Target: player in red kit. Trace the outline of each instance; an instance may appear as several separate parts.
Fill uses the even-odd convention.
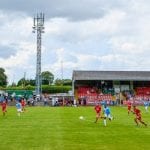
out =
[[[132,107],[131,101],[129,101],[127,102],[128,112],[128,116],[131,111],[131,105]]]
[[[6,107],[7,109],[7,105],[6,101],[3,101],[1,105],[2,107],[3,116],[5,116],[6,111],[7,113]]]
[[[21,100],[22,111],[24,112],[25,111],[25,107],[26,103],[24,99]]]
[[[96,118],[95,122],[96,124],[99,118],[100,118],[101,108],[100,104],[98,102],[94,108],[96,112]]]
[[[142,122],[141,111],[137,108],[135,107],[137,106],[133,106],[133,112],[135,115],[135,119],[134,120],[136,123],[138,127],[139,123],[137,122],[139,122],[145,125],[146,127],[147,125],[143,120]]]

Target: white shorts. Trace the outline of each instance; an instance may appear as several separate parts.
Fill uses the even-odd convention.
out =
[[[111,118],[110,114],[104,114],[105,117],[110,118]]]
[[[18,112],[22,112],[22,109],[17,109]]]

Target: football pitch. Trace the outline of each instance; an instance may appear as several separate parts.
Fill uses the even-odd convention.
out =
[[[145,127],[141,124],[138,128],[134,122],[134,114],[127,115],[127,109],[124,107],[117,107],[111,107],[112,115],[114,116],[114,120],[110,121],[107,121],[107,127],[103,127],[103,120],[99,120],[96,124],[94,123],[95,119],[95,114],[94,107],[27,107],[27,110],[24,114],[23,112],[19,118],[17,115],[15,107],[8,107],[8,111],[5,117],[3,117],[1,112],[0,119],[0,150],[64,150],[145,150],[150,148],[150,126]],[[150,123],[150,112],[148,113],[145,112],[143,107],[139,107],[142,111],[143,120],[147,123]],[[79,116],[83,116],[85,119],[80,121]]]

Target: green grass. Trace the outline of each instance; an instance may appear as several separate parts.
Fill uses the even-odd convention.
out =
[[[21,118],[17,116],[15,107],[8,107],[8,114],[4,117],[0,114],[0,150],[64,150],[144,150],[149,149],[150,145],[150,127],[145,127],[142,125],[139,127],[136,126],[133,120],[135,116],[131,114],[130,116],[127,115],[127,111],[125,107],[111,107],[111,109],[115,118],[112,122],[106,121],[108,122],[107,127],[104,127],[101,119],[97,124],[93,123],[95,120],[95,113],[93,107],[32,107],[28,107],[26,113],[21,114]],[[143,118],[147,123],[150,122],[150,113],[145,113],[144,109],[145,108],[141,107]],[[79,116],[83,116],[87,119],[83,120],[79,120]]]

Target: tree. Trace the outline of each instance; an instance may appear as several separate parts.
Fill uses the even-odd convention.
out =
[[[63,84],[63,81],[62,80],[57,78],[58,79],[56,79],[54,84],[58,86]]]
[[[30,81],[25,79],[26,78],[21,78],[18,82],[18,84],[16,85],[24,87],[25,86],[30,85]]]
[[[64,79],[63,81],[63,85],[70,85],[71,87],[72,83],[72,80],[70,79]]]
[[[0,68],[0,86],[2,86],[2,87],[7,85],[7,77],[5,73],[5,70],[2,68]]]
[[[42,79],[42,84],[47,85],[48,85],[52,84],[54,79],[54,75],[50,72],[48,71],[44,71],[44,73],[43,71],[41,75]]]
[[[55,85],[70,85],[71,87],[72,83],[72,80],[70,79],[62,79],[64,80],[60,79],[57,78],[55,81]]]
[[[36,84],[35,79],[30,79],[29,81],[31,86],[35,86]]]

